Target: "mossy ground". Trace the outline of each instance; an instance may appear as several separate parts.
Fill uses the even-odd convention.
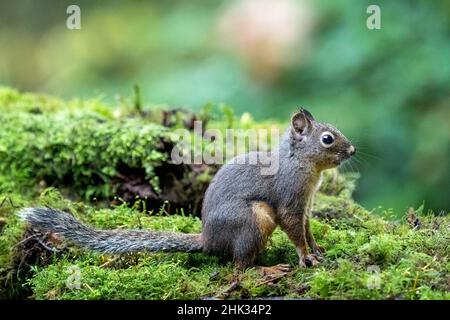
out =
[[[316,267],[300,269],[295,249],[281,229],[276,230],[259,262],[263,265],[288,263],[295,268],[289,275],[275,280],[266,279],[254,268],[243,271],[236,270],[231,263],[201,254],[175,253],[104,255],[81,250],[57,238],[32,232],[15,215],[20,208],[30,206],[49,206],[68,211],[88,224],[100,228],[136,228],[193,233],[201,231],[201,222],[194,211],[182,210],[176,215],[169,215],[164,207],[148,212],[138,199],[133,206],[121,203],[105,207],[79,190],[89,184],[95,194],[102,195],[102,190],[109,195],[111,189],[103,189],[109,180],[90,185],[89,174],[109,166],[106,176],[114,177],[114,163],[102,162],[101,152],[111,153],[122,150],[116,157],[125,157],[129,137],[117,128],[129,128],[133,137],[137,121],[142,128],[148,120],[114,119],[111,111],[99,102],[79,102],[65,103],[53,98],[22,94],[10,89],[1,89],[0,104],[14,114],[5,116],[22,128],[28,122],[19,120],[26,117],[34,131],[40,125],[43,132],[61,107],[67,112],[83,110],[101,118],[99,126],[115,137],[122,137],[113,149],[100,148],[100,155],[92,159],[94,166],[88,166],[82,161],[76,169],[83,178],[71,194],[71,182],[64,179],[69,173],[62,174],[59,180],[62,190],[39,187],[40,180],[31,178],[37,173],[47,170],[40,178],[50,176],[58,178],[58,172],[65,170],[63,161],[48,161],[39,166],[46,153],[26,154],[27,141],[37,149],[40,145],[53,146],[47,150],[52,157],[64,157],[56,147],[62,134],[54,130],[44,139],[35,133],[24,133],[14,129],[13,122],[6,122],[7,129],[0,130],[0,155],[11,163],[0,169],[0,298],[58,299],[186,299],[275,297],[313,299],[450,299],[450,215],[446,214],[438,215],[410,209],[399,219],[394,219],[391,211],[369,212],[353,201],[351,195],[355,185],[355,176],[328,172],[314,206],[313,231],[319,244],[326,249],[324,261]],[[137,151],[135,162],[140,166],[142,161],[149,161],[154,168],[166,159],[161,155],[149,160],[145,149]],[[80,135],[74,145],[85,145],[80,154],[93,150],[102,138],[83,142]],[[40,106],[42,122],[30,116],[37,111],[30,106]],[[82,116],[70,118],[75,128],[77,121],[92,121]],[[61,137],[62,150],[70,145]],[[29,140],[13,142],[18,135]],[[20,161],[22,156],[28,159],[29,166]],[[11,155],[7,153],[9,147],[15,149]],[[166,130],[160,127],[157,136]],[[152,179],[153,168],[147,178]],[[224,121],[233,121],[229,115]],[[63,130],[62,124],[54,124]],[[136,136],[137,143],[143,139]]]
[[[118,255],[112,256],[83,251],[64,242],[53,244],[61,253],[50,253],[51,259],[46,265],[32,267],[31,274],[22,285],[30,287],[29,298],[42,299],[177,299],[283,297],[287,298],[382,299],[450,299],[449,277],[450,271],[449,253],[450,218],[415,213],[420,222],[418,229],[406,221],[391,221],[367,211],[348,198],[320,195],[314,212],[317,218],[313,220],[312,226],[318,242],[326,248],[325,260],[320,266],[309,268],[295,267],[292,273],[276,281],[266,281],[255,268],[240,273],[233,265],[202,254],[172,253]],[[186,215],[146,214],[136,209],[123,205],[108,209],[96,209],[81,203],[73,203],[59,195],[55,190],[48,190],[38,200],[26,205],[50,205],[57,208],[68,210],[87,223],[100,228],[138,228],[184,232],[199,232],[202,224],[198,218]],[[8,220],[0,238],[1,248],[0,255],[3,267],[9,265],[15,250],[11,250],[20,240],[25,227],[15,216],[16,210],[9,203],[1,208],[1,215]],[[269,243],[267,250],[260,258],[262,265],[286,263],[296,266],[297,260],[295,249],[284,233],[277,229]],[[66,285],[73,274],[73,267],[80,268],[80,289],[70,288]],[[329,218],[329,212],[334,212],[336,216]],[[5,274],[18,270],[3,270]],[[237,283],[232,291],[228,289]]]

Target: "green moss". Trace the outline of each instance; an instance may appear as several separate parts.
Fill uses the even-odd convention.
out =
[[[95,197],[112,197],[115,193],[114,186],[121,167],[142,169],[145,176],[158,191],[158,179],[154,172],[155,168],[167,160],[167,154],[162,151],[164,139],[169,140],[164,128],[154,124],[147,124],[135,119],[130,119],[124,122],[108,121],[98,116],[77,116],[68,114],[62,115],[35,115],[22,113],[0,114],[0,121],[4,124],[0,133],[0,172],[5,174],[4,180],[8,179],[14,181],[13,186],[20,186],[32,188],[42,183],[57,186],[70,186],[72,192],[88,199]],[[2,191],[10,191],[11,184],[5,184],[0,187]]]
[[[186,254],[176,254],[168,258],[163,258],[144,256],[137,259],[137,265],[120,268],[103,267],[94,261],[88,259],[79,261],[75,264],[71,261],[60,261],[44,269],[36,271],[38,275],[32,282],[36,299],[158,299],[191,299],[206,295],[211,290],[218,289],[217,285],[210,285],[210,274],[219,266],[210,260],[208,265],[201,265],[200,268],[192,267]],[[79,268],[81,284],[80,289],[68,289],[66,282],[70,275],[69,268],[74,265]]]
[[[0,193],[0,219],[4,220],[4,224],[0,229],[0,299],[3,299],[19,295],[22,288],[16,285],[15,270],[14,266],[16,262],[15,258],[18,247],[18,243],[22,240],[24,234],[25,226],[15,214],[16,208],[23,206],[26,202],[21,195],[13,194],[6,194]]]
[[[162,188],[156,170],[166,165],[171,165],[170,154],[171,148],[179,137],[174,133],[186,119],[178,119],[173,126],[169,128],[162,126],[164,112],[160,110],[144,110],[136,114],[135,107],[123,99],[117,107],[105,106],[100,99],[63,101],[53,97],[31,93],[22,93],[10,88],[0,87],[0,119],[2,126],[0,133],[0,192],[12,192],[16,190],[23,190],[31,197],[38,195],[43,189],[50,186],[57,187],[71,197],[77,197],[87,200],[110,200],[117,195],[117,189],[137,176],[144,180],[139,183],[150,185],[157,197]],[[196,198],[201,198],[199,194],[204,192],[204,187],[211,179],[214,169],[207,168],[203,171],[186,171],[181,178]],[[275,124],[270,122],[254,124],[248,121],[237,121],[235,128],[246,128],[251,124],[255,129],[268,128]],[[212,126],[225,132],[224,119],[228,119],[229,114],[225,113],[212,120]],[[190,120],[207,118],[206,115],[195,116],[176,113],[172,117],[188,116]],[[202,141],[202,148],[211,150],[213,142]],[[189,205],[195,206],[197,201],[190,201]],[[179,192],[170,190],[167,194]],[[178,171],[173,175],[181,175]]]
[[[70,112],[77,113],[95,113],[110,119],[114,118],[113,109],[110,108],[103,103],[100,98],[85,100],[74,99],[74,100],[67,102],[57,98],[43,94],[29,93],[24,93],[12,88],[0,86],[0,109],[4,112],[12,113],[21,112],[33,114]]]
[[[276,296],[330,299],[450,299],[448,279],[450,264],[448,258],[448,242],[450,223],[448,216],[439,217],[426,215],[418,216],[424,227],[415,231],[406,221],[389,221],[366,211],[356,204],[347,203],[349,215],[333,218],[313,219],[312,227],[318,242],[327,250],[323,264],[313,268],[303,268],[295,267],[293,273],[274,283],[266,282],[255,268],[240,273],[229,263],[223,263],[219,259],[201,254],[171,253],[120,255],[109,256],[85,251],[69,245],[69,251],[54,256],[50,264],[33,268],[33,275],[26,279],[35,299],[195,299],[216,297],[239,298],[272,297]],[[122,205],[108,209],[97,209],[81,203],[70,202],[53,190],[47,190],[36,204],[45,204],[70,211],[85,222],[100,228],[138,228],[184,232],[200,232],[201,224],[198,218],[187,216],[146,215],[137,209]],[[294,247],[283,232],[277,228],[269,242],[267,250],[260,258],[261,264],[269,265],[287,262],[296,267],[298,260]],[[81,279],[80,289],[69,289],[66,282],[70,277],[73,267],[79,268]],[[13,236],[8,232],[1,238],[10,241],[18,241],[18,232]],[[9,230],[18,229],[19,222],[13,219]],[[236,280],[240,284],[233,290],[227,291]],[[319,197],[317,206],[321,206],[321,200],[330,196]]]
[[[323,194],[346,197],[350,198],[356,186],[356,181],[359,177],[359,174],[353,173],[339,174],[338,169],[331,169],[324,172],[322,176],[322,183],[320,189]]]

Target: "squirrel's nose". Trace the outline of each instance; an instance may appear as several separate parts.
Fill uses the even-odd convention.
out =
[[[347,151],[350,156],[352,156],[356,153],[356,149],[353,145],[349,147]]]

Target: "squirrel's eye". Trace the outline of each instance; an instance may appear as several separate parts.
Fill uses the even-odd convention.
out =
[[[324,147],[330,147],[334,142],[334,137],[331,133],[327,132],[323,132],[321,136],[321,142]]]

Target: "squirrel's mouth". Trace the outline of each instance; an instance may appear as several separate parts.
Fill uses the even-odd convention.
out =
[[[352,156],[346,153],[339,153],[335,158],[333,162],[334,165],[338,166],[347,160]]]
[[[336,158],[333,162],[334,165],[338,166],[347,159],[343,159],[340,157],[336,157]]]

